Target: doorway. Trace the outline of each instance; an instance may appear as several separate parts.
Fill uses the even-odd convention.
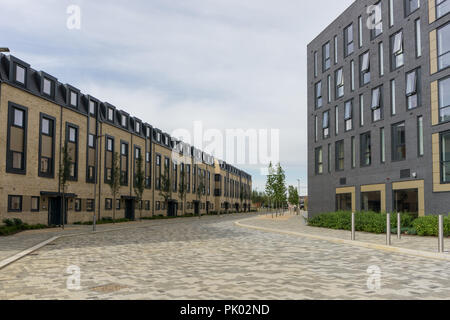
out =
[[[200,202],[198,201],[194,201],[194,213],[195,215],[199,215],[200,213]]]
[[[57,226],[62,225],[62,197],[52,197],[48,199],[48,225],[51,226]],[[64,216],[64,224],[67,224],[67,216],[68,200],[69,199],[65,198],[65,208],[66,208]]]
[[[171,199],[168,203],[167,213],[169,217],[176,217],[177,215],[178,205],[176,201],[172,200]]]
[[[129,220],[135,220],[135,201],[132,199],[126,199],[125,202],[125,218]]]
[[[394,190],[394,210],[397,212],[404,213],[402,212],[409,213],[418,214],[419,210],[418,201],[418,189],[403,189],[401,190]]]

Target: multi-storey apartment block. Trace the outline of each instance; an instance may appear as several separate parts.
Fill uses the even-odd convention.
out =
[[[450,213],[450,0],[360,0],[355,2],[317,37],[308,46],[308,177],[309,209],[310,215],[337,210],[372,210],[380,212],[412,212],[421,215]]]
[[[67,210],[64,223],[92,221],[94,212],[97,218],[112,217],[113,206],[116,206],[116,218],[136,219],[142,211],[142,216],[193,214],[232,210],[249,211],[251,207],[251,176],[232,166],[217,160],[212,156],[169,135],[108,103],[101,101],[90,95],[84,94],[70,84],[62,84],[54,77],[42,71],[35,71],[27,63],[12,56],[0,55],[0,148],[5,153],[0,159],[0,221],[6,218],[19,218],[26,222],[59,225],[62,221],[62,192],[59,181],[59,174],[63,145],[67,148],[70,159],[70,178],[64,195]],[[120,195],[114,204],[109,183],[112,177],[113,160],[116,155],[120,168]],[[145,177],[145,188],[141,202],[137,203],[134,185],[139,157]],[[170,192],[162,192],[165,182],[170,182]],[[184,186],[187,197],[182,197],[180,190]]]

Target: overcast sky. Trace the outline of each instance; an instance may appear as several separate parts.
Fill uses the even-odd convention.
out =
[[[69,0],[0,0],[0,9],[2,13],[0,47],[9,46],[12,54],[29,63],[34,69],[46,71],[63,83],[69,83],[82,91],[114,105],[169,133],[178,128],[192,129],[194,121],[202,121],[206,129],[280,129],[280,161],[286,172],[288,183],[297,186],[297,179],[301,179],[302,193],[307,192],[306,110],[307,106],[306,45],[351,4],[353,0],[176,0],[97,0],[93,1]],[[67,29],[68,5],[78,5],[81,9],[81,29]],[[254,187],[263,190],[265,179],[261,174],[259,167],[239,166],[253,175]]]

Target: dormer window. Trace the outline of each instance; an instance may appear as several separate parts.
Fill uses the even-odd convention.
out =
[[[164,138],[164,142],[167,146],[169,142],[168,139],[168,138],[166,135]]]
[[[161,142],[161,133],[158,132],[157,135],[157,142]]]
[[[15,81],[20,83],[24,85],[25,85],[26,73],[26,68],[18,64],[16,64],[15,73]]]
[[[146,136],[149,137],[150,137],[151,132],[150,127],[146,127]]]
[[[107,117],[109,121],[113,121],[114,119],[114,110],[112,108],[108,108],[108,117]]]
[[[140,133],[140,122],[136,121],[135,124],[135,131],[138,133]]]
[[[89,111],[91,115],[95,115],[96,113],[96,102],[92,101],[89,101]]]
[[[75,92],[74,91],[70,91],[70,105],[74,107],[77,107],[78,105],[78,94]]]
[[[47,95],[48,96],[52,96],[52,88],[53,82],[50,80],[46,78],[44,78],[43,83],[43,93]]]
[[[121,124],[123,127],[127,127],[127,117],[126,115],[122,115],[121,120]]]

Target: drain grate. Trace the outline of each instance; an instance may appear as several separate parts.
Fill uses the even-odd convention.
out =
[[[111,284],[104,285],[91,288],[90,290],[95,291],[101,293],[110,293],[119,291],[128,287],[123,285],[111,283]]]

